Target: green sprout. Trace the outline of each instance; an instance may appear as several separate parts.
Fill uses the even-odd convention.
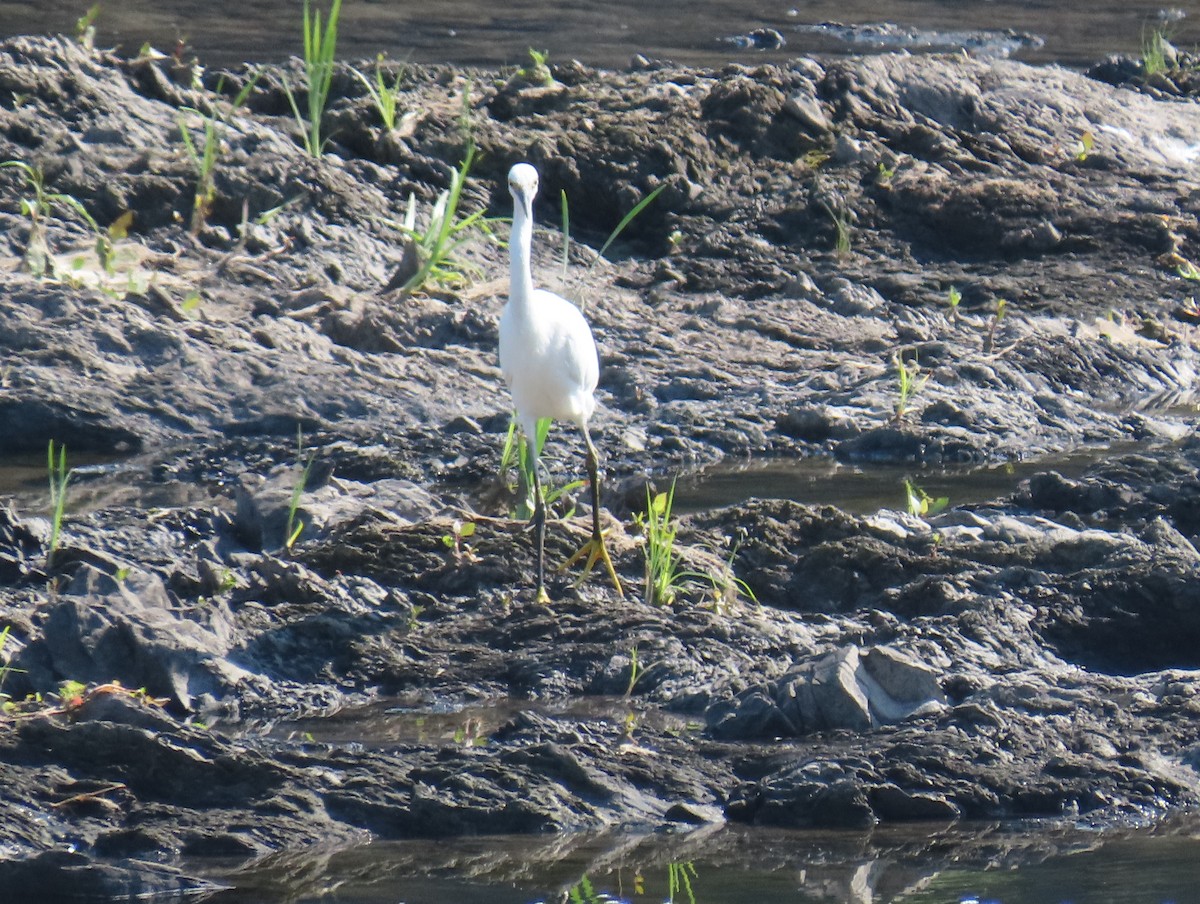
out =
[[[60,540],[62,523],[65,509],[67,485],[72,473],[66,466],[66,445],[59,445],[57,457],[55,451],[56,445],[54,440],[50,440],[48,446],[48,473],[50,496],[51,522],[51,535],[49,540],[47,556],[47,569],[51,568]]]
[[[187,155],[197,174],[190,225],[191,234],[198,234],[206,223],[216,196],[214,177],[215,167],[222,149],[225,129],[236,110],[243,104],[261,75],[261,70],[256,72],[236,96],[228,112],[220,114],[214,103],[207,115],[192,107],[181,107],[177,122]],[[203,123],[202,142],[199,147],[192,137],[183,114],[193,114],[200,117]],[[218,82],[217,93],[222,91],[223,79]]]
[[[333,0],[326,23],[323,28],[320,11],[311,11],[310,0],[304,0],[303,15],[303,36],[304,64],[307,86],[307,119],[302,115],[293,93],[284,76],[283,85],[297,123],[305,139],[305,146],[311,156],[320,157],[328,140],[322,137],[322,121],[327,105],[333,79],[339,17],[342,0]]]
[[[905,479],[904,481],[907,511],[911,515],[921,518],[930,517],[939,513],[949,506],[949,497],[932,497],[922,488]]]
[[[643,674],[643,670],[640,666],[639,662],[637,646],[635,644],[630,651],[630,677],[625,691],[623,697],[627,699],[631,697],[636,684]]]
[[[1,690],[10,672],[17,671],[11,668],[7,663],[0,665],[0,709],[7,711],[12,708],[11,696]],[[2,651],[10,635],[11,626],[6,625],[0,632],[0,651]]]
[[[11,168],[20,173],[28,189],[32,191],[32,197],[23,197],[20,201],[21,212],[29,219],[29,232],[24,259],[25,268],[38,279],[47,274],[57,278],[60,274],[49,252],[45,231],[45,219],[52,216],[54,205],[60,205],[76,213],[89,227],[96,237],[95,252],[105,272],[112,276],[114,263],[113,236],[108,230],[103,230],[79,200],[69,194],[46,192],[43,169],[20,160],[0,161],[0,168]],[[112,227],[116,231],[124,229],[132,218],[131,214],[126,214]]]
[[[285,551],[290,554],[295,544],[299,539],[305,527],[304,519],[299,516],[299,507],[301,498],[307,487],[315,457],[315,453],[310,453],[291,494],[285,531]],[[297,433],[297,461],[303,458],[303,445],[302,432],[298,426]]]
[[[85,50],[90,51],[94,50],[96,29],[94,24],[101,11],[101,4],[95,3],[76,21],[76,38],[78,42]]]
[[[567,277],[569,258],[570,235],[569,224],[569,211],[568,198],[564,188],[560,192],[560,199],[562,230],[562,278],[564,282]]]
[[[547,63],[549,51],[539,51],[529,48],[530,63],[518,70],[518,75],[533,85],[548,87],[554,83],[554,79]]]
[[[453,551],[455,560],[461,560],[474,561],[475,557],[471,547],[463,541],[475,535],[477,526],[475,522],[456,519],[452,523],[450,532],[441,537],[442,544]]]
[[[391,131],[396,128],[398,104],[401,83],[406,71],[404,66],[399,66],[390,82],[386,77],[384,68],[385,54],[379,53],[376,58],[374,79],[369,79],[355,68],[351,70],[365,88],[380,116],[381,121],[387,130]]]
[[[959,289],[955,286],[951,286],[947,294],[947,301],[951,320],[957,319],[959,307],[962,300],[962,295]]]
[[[1074,156],[1075,161],[1079,163],[1085,162],[1095,146],[1095,138],[1094,133],[1090,130],[1085,130],[1081,135],[1079,140],[1076,144]]]
[[[653,190],[640,200],[622,219],[610,234],[598,252],[598,257],[603,257],[606,251],[632,221],[651,203],[657,198],[667,186],[665,182]]]
[[[892,357],[896,372],[897,386],[897,400],[895,408],[894,420],[899,423],[907,416],[912,398],[923,389],[929,379],[929,375],[921,373],[921,368],[915,356],[910,360],[906,360],[901,353]]]
[[[985,338],[983,350],[985,354],[990,354],[994,351],[995,334],[999,326],[1004,319],[1007,313],[1008,303],[1005,299],[997,299],[995,310],[989,324],[988,331]]]

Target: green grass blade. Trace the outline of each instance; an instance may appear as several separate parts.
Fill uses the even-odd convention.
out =
[[[668,186],[664,183],[644,197],[637,205],[629,211],[612,232],[599,251],[599,256],[603,257],[608,248],[632,221]]]
[[[565,283],[567,277],[569,257],[569,211],[567,195],[564,188],[560,193],[562,232],[562,278]]]

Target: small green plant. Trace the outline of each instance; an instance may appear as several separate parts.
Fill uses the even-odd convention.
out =
[[[1177,274],[1185,280],[1194,281],[1200,281],[1200,271],[1195,264],[1190,261],[1185,260],[1182,264],[1177,265]]]
[[[261,71],[256,71],[235,98],[229,110],[222,115],[214,102],[207,115],[192,107],[181,108],[177,122],[187,155],[197,175],[190,225],[191,234],[198,234],[203,228],[211,211],[216,196],[214,174],[217,162],[222,150],[225,129],[236,110],[243,104],[261,75]],[[184,114],[192,114],[201,118],[203,124],[202,141],[199,147],[192,137]],[[217,95],[222,91],[223,79],[217,84]]]
[[[476,534],[476,523],[472,521],[464,522],[457,518],[452,523],[450,532],[441,537],[442,544],[452,550],[456,561],[466,560],[475,562],[475,555],[469,544],[463,542]]]
[[[959,310],[959,306],[962,300],[962,295],[959,289],[955,286],[951,286],[947,295],[947,301],[951,320],[957,320]]]
[[[742,593],[754,604],[758,605],[757,597],[750,586],[742,579],[737,577],[734,571],[733,563],[745,537],[745,529],[741,527],[737,541],[726,537],[725,542],[731,550],[720,571],[708,574],[695,574],[694,576],[709,581],[712,586],[714,611],[720,613],[725,612]]]
[[[560,192],[560,199],[562,230],[562,278],[564,282],[567,278],[569,259],[570,236],[569,223],[569,208],[567,195],[564,188]]]
[[[904,484],[907,510],[910,515],[921,518],[931,517],[946,509],[949,504],[949,497],[932,497],[922,488],[905,479]]]
[[[51,567],[59,544],[66,501],[66,490],[71,474],[66,465],[66,445],[59,445],[57,457],[55,440],[50,440],[48,446],[48,469],[51,517],[51,533],[48,546],[47,559],[47,570]]]
[[[518,73],[522,78],[531,84],[546,87],[554,84],[554,78],[547,63],[549,51],[539,51],[529,48],[530,63],[520,69]]]
[[[844,258],[850,254],[851,247],[850,213],[844,205],[840,205],[836,208],[825,202],[821,202],[835,227],[835,253],[838,258]]]
[[[487,744],[487,738],[484,732],[482,720],[472,717],[468,717],[462,726],[456,729],[454,736],[455,743],[464,746],[483,746]]]
[[[457,120],[457,128],[463,144],[469,147],[474,146],[474,127],[472,113],[472,104],[471,95],[474,81],[468,76],[464,84],[461,98],[459,114]]]
[[[301,498],[306,489],[315,457],[314,453],[310,454],[293,489],[290,500],[285,531],[285,550],[289,555],[304,530],[305,524],[303,518],[299,517],[299,506]],[[297,462],[303,458],[303,445],[302,432],[298,426],[297,435]]]
[[[87,684],[73,679],[67,679],[60,684],[57,691],[57,695],[64,705],[71,706],[77,706],[82,704],[84,696],[87,690]]]
[[[306,148],[311,156],[320,157],[328,140],[322,136],[322,120],[327,106],[333,78],[341,0],[333,0],[326,23],[323,27],[320,10],[311,10],[310,0],[304,0],[303,13],[303,34],[304,66],[307,86],[307,118],[301,114],[299,106],[285,76],[282,80],[286,95],[304,139]]]
[[[568,901],[572,904],[606,904],[611,900],[610,896],[601,894],[597,892],[587,875],[583,875],[576,884],[571,887],[568,892]]]
[[[459,209],[463,191],[475,154],[475,146],[469,145],[463,160],[452,176],[450,188],[439,194],[424,229],[418,229],[416,223],[416,198],[410,194],[404,222],[399,227],[408,237],[418,261],[417,269],[400,288],[403,292],[414,293],[429,283],[448,288],[461,288],[479,275],[481,268],[458,257],[458,250],[481,235],[492,239],[491,223],[482,209],[464,217],[460,217]]]
[[[510,516],[515,520],[528,520],[532,515],[535,505],[532,461],[527,444],[528,438],[522,441],[521,432],[514,412],[511,418],[501,456],[499,470],[500,482],[517,494],[517,504]],[[546,505],[551,506],[565,495],[585,485],[583,480],[571,481],[560,487],[553,487],[547,478],[542,481],[543,498]],[[539,458],[552,424],[550,417],[537,420],[534,439]],[[515,466],[518,479],[514,485],[508,481],[508,475]],[[570,517],[574,510],[565,515]]]
[[[46,240],[44,220],[53,214],[54,205],[61,205],[76,213],[91,229],[96,237],[96,254],[106,273],[111,275],[113,271],[113,251],[112,238],[107,230],[102,230],[80,201],[70,194],[46,192],[42,168],[17,160],[0,161],[0,168],[12,168],[20,173],[33,196],[20,199],[21,212],[29,219],[29,232],[24,260],[27,271],[39,278],[47,274],[56,277],[60,275],[50,254]]]
[[[1006,316],[1008,308],[1008,302],[1004,299],[998,299],[996,305],[993,315],[990,321],[984,344],[984,354],[992,354],[995,347],[995,335],[998,328]]]
[[[1144,25],[1142,30],[1141,43],[1141,60],[1143,74],[1147,77],[1153,76],[1166,71],[1173,67],[1175,55],[1175,49],[1171,43],[1169,30],[1163,26],[1152,26],[1148,27]]]
[[[0,709],[7,711],[12,707],[11,696],[3,692],[2,688],[10,672],[15,671],[6,663],[0,666]],[[6,625],[0,632],[0,652],[2,652],[10,635],[11,627]]]
[[[79,44],[89,52],[94,50],[96,33],[95,22],[101,11],[101,4],[95,3],[76,21],[76,38]]]
[[[637,646],[635,644],[630,651],[630,675],[628,684],[624,693],[623,697],[627,699],[631,697],[636,684],[641,677],[643,672],[640,666],[639,662]]]
[[[1095,146],[1095,138],[1094,133],[1090,130],[1085,130],[1081,135],[1079,140],[1076,144],[1074,151],[1074,158],[1076,162],[1081,163],[1085,162]]]
[[[675,600],[681,581],[675,544],[678,523],[673,520],[671,512],[676,482],[672,481],[671,487],[665,493],[655,493],[647,486],[647,511],[635,515],[634,522],[643,534],[645,562],[644,573],[644,594],[646,602],[651,605],[662,606],[671,605]]]
[[[420,625],[419,618],[425,611],[426,607],[414,603],[410,605],[406,622],[406,628],[410,633],[415,631]]]
[[[897,170],[896,166],[889,167],[881,161],[877,165],[876,184],[882,188],[890,188],[892,180]]]
[[[612,244],[635,218],[651,203],[658,197],[668,185],[663,183],[643,197],[622,219],[610,234],[598,252],[598,257],[603,257],[605,253]]]
[[[351,70],[365,88],[380,116],[381,122],[389,132],[396,128],[398,104],[400,86],[406,71],[403,66],[398,67],[393,77],[389,80],[385,73],[385,54],[379,53],[376,58],[374,78],[370,79],[356,69]]]
[[[904,420],[909,411],[911,402],[914,396],[923,389],[929,379],[929,375],[921,373],[921,369],[917,358],[905,359],[902,353],[893,356],[897,382],[897,399],[895,409],[894,420],[898,423]]]

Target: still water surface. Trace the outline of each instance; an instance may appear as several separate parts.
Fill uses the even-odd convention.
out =
[[[275,856],[242,870],[211,863],[192,864],[191,871],[234,887],[209,899],[209,904],[398,904],[516,904],[618,901],[634,904],[765,904],[811,902],[846,904],[1160,904],[1200,902],[1200,822],[1193,818],[1138,832],[1094,832],[1071,827],[948,826],[880,830],[869,834],[790,832],[732,826],[678,835],[625,835],[479,838],[448,842],[379,843],[347,850]]]
[[[1040,40],[1014,52],[1023,59],[1085,65],[1113,52],[1137,52],[1143,29],[1165,6],[1153,0],[1066,2],[1055,0],[697,0],[686,3],[647,3],[642,0],[510,0],[502,3],[466,0],[344,0],[339,56],[363,59],[384,51],[397,60],[497,65],[522,63],[530,47],[550,51],[552,61],[576,58],[593,65],[624,67],[635,53],[691,64],[718,66],[730,61],[782,60],[796,55],[869,52],[907,47],[918,50],[976,46],[972,34],[1010,30],[1031,35]],[[97,22],[98,44],[122,45],[132,53],[146,40],[163,50],[184,38],[208,65],[228,65],[248,60],[270,62],[300,52],[300,0],[261,0],[253,3],[221,1],[105,2]],[[0,36],[22,33],[71,32],[89,0],[0,0]],[[812,27],[830,22],[858,25],[893,24],[912,31],[902,40],[849,39],[841,31]],[[1185,15],[1172,29],[1177,44],[1189,48],[1200,40],[1200,25],[1186,15],[1200,13],[1195,1],[1173,4],[1172,18]],[[776,51],[741,49],[728,40],[759,28],[776,28],[788,43]]]

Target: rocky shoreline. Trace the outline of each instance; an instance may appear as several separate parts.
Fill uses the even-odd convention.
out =
[[[126,59],[47,37],[0,41],[0,157],[42,168],[46,190],[76,199],[102,229],[134,213],[109,274],[88,258],[97,236],[69,204],[54,203],[42,226],[60,278],[28,274],[30,221],[18,168],[1,170],[0,453],[43,454],[50,439],[118,466],[77,475],[74,488],[136,472],[143,488],[178,500],[162,506],[126,498],[68,515],[52,563],[48,521],[24,504],[0,509],[0,620],[9,710],[0,719],[0,840],[15,871],[72,846],[79,876],[151,874],[124,861],[243,855],[342,841],[740,821],[773,826],[869,826],[878,822],[1052,816],[1107,824],[1158,817],[1199,803],[1200,445],[1194,433],[1198,332],[1192,259],[1200,256],[1200,114],[1186,78],[1154,84],[1112,61],[1089,75],[1007,61],[903,55],[698,71],[645,60],[624,73],[558,65],[544,85],[510,73],[408,66],[398,129],[384,130],[359,81],[339,68],[319,160],[300,144],[278,71],[261,73],[239,112],[226,112],[250,72],[208,73],[197,88],[167,59]],[[424,217],[471,143],[477,150],[462,209],[507,216],[504,172],[520,158],[542,171],[541,223],[557,225],[559,191],[569,197],[572,244],[564,278],[558,231],[538,229],[535,277],[585,303],[603,353],[595,437],[605,459],[613,557],[630,593],[556,579],[549,608],[532,604],[529,537],[496,480],[509,403],[495,361],[496,319],[506,289],[504,248],[482,236],[462,250],[476,277],[465,287],[385,292],[406,254],[401,220],[411,195]],[[647,483],[723,459],[826,456],[851,465],[952,463],[995,462],[1116,444],[1080,479],[1039,472],[1009,497],[923,516],[757,500],[681,519],[684,568],[707,575],[663,608],[641,600],[642,552],[632,521]],[[375,747],[278,738],[246,727],[385,700],[418,708],[517,701],[496,724],[464,724],[455,737]],[[179,133],[202,116],[223,110],[211,213],[194,236],[188,228],[197,177]],[[551,437],[551,478],[561,484],[583,468],[579,441],[561,429]],[[593,250],[642,196],[663,187],[606,260]],[[582,519],[554,523],[547,552],[560,562],[583,534]],[[452,535],[465,519],[477,525],[465,547]],[[898,361],[917,381],[902,397]]]

